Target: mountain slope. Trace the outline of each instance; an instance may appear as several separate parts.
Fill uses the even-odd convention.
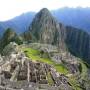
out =
[[[5,30],[4,29],[0,24],[0,39],[3,34]]]
[[[0,53],[2,53],[2,52],[6,45],[7,45],[11,42],[15,42],[19,44],[23,42],[22,41],[21,37],[16,34],[16,33],[12,28],[8,28],[4,33],[0,40]]]
[[[75,55],[86,60],[86,61],[90,63],[90,35],[87,33],[79,29],[69,26],[67,26],[66,29],[67,38],[66,39],[66,43],[68,47],[68,48],[70,51],[71,52]]]

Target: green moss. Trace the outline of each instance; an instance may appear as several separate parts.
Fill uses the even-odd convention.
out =
[[[37,50],[30,48],[25,48],[22,50],[26,53],[27,57],[28,57],[32,60],[34,61],[38,61],[41,62],[46,63],[53,66],[58,72],[65,74],[69,73],[68,72],[67,68],[62,64],[57,64],[49,58],[45,58],[41,57],[41,54],[39,50]]]

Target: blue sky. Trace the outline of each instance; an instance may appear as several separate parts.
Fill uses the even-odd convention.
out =
[[[89,7],[90,5],[90,0],[0,0],[0,21],[7,20],[14,17],[26,12],[31,11],[33,11],[38,12],[40,9],[45,7],[49,9],[50,10],[58,9],[59,8],[68,6],[66,7],[79,7],[77,6],[85,7]]]

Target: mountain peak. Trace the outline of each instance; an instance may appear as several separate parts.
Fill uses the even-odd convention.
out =
[[[46,8],[43,8],[39,11],[50,11]]]
[[[44,13],[48,12],[46,13],[50,13],[50,12],[47,8],[44,8],[40,10],[40,12]]]
[[[65,36],[64,33],[65,29],[64,31],[64,26],[63,25],[58,23],[57,21],[49,11],[47,8],[42,8],[44,9],[40,10],[39,14],[38,12],[37,14],[33,20],[29,28],[29,33],[28,31],[25,33],[24,34],[25,39],[29,40],[30,41],[31,40],[32,42],[36,42],[50,44],[58,45],[59,41],[60,41],[60,42],[59,46],[63,48],[64,48],[65,44],[64,46],[64,40],[63,36]],[[28,35],[29,38],[27,38]],[[32,40],[30,39],[32,38]]]
[[[54,37],[56,33],[60,28],[59,29],[59,24],[56,20],[52,15],[48,9],[46,8],[42,8],[44,9],[40,10],[39,14],[38,12],[37,14],[32,22],[32,24],[30,26],[29,30],[36,39],[36,41],[42,42],[45,43],[49,43],[50,44],[54,42]],[[51,37],[52,40],[50,40]]]
[[[44,19],[46,19],[44,18],[48,19],[53,17],[50,12],[47,8],[44,8],[42,9],[37,13],[36,18],[41,19],[41,18]]]

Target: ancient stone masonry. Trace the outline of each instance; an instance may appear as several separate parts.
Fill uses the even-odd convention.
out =
[[[63,84],[64,85],[65,85],[69,86],[67,77],[63,76],[65,75],[60,74],[57,72],[56,71],[53,67],[47,64],[39,62],[33,61],[26,57],[23,52],[20,52],[16,54],[15,53],[11,54],[10,55],[7,60],[1,60],[3,59],[1,56],[0,63],[1,61],[0,68],[0,90],[21,90],[22,87],[23,89],[26,90],[36,90],[34,89],[30,89],[30,88],[34,88],[35,87],[36,88],[36,86],[39,87],[39,85],[42,85],[42,83],[44,88],[44,85],[50,85],[48,77],[48,73],[50,73],[49,78],[51,78],[53,83],[52,85],[54,86],[58,86],[58,87]],[[26,87],[27,88],[29,88],[29,89],[24,89]],[[51,85],[50,88],[52,87]],[[34,86],[33,85],[34,83]]]

